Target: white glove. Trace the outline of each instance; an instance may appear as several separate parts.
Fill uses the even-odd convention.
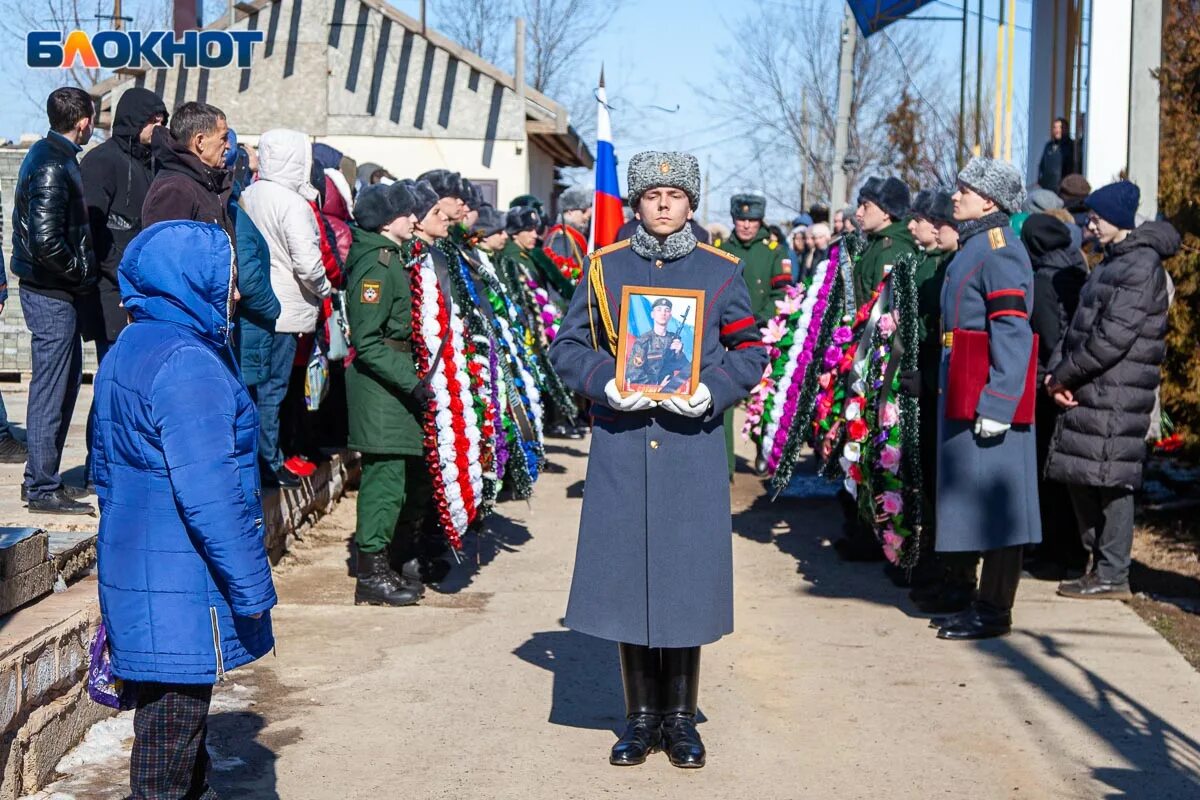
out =
[[[605,386],[604,392],[608,405],[615,410],[627,412],[643,411],[658,406],[657,402],[645,397],[641,391],[635,392],[623,398],[617,388],[615,380],[609,380]]]
[[[660,407],[667,410],[685,417],[696,418],[703,416],[712,406],[712,395],[705,384],[699,383],[695,392],[690,398],[684,398],[673,396],[661,401]]]
[[[1002,435],[1011,428],[1011,423],[1004,423],[983,417],[977,417],[974,428],[975,434],[982,439],[987,439]]]

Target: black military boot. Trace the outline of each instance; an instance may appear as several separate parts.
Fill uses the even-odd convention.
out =
[[[619,650],[627,716],[627,728],[610,752],[610,764],[621,766],[632,766],[644,763],[648,754],[657,749],[661,738],[661,724],[659,684],[660,660],[660,651],[656,648],[620,643]]]
[[[357,579],[355,591],[355,605],[366,605],[408,606],[418,602],[420,595],[415,591],[402,585],[400,577],[388,566],[388,557],[386,552],[364,553],[360,551],[357,558]]]
[[[700,768],[705,765],[706,752],[696,727],[700,647],[684,648],[662,648],[663,707],[664,713],[662,724],[663,749],[667,752],[672,765],[681,768]]]

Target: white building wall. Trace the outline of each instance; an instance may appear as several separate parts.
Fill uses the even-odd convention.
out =
[[[1086,141],[1086,178],[1094,188],[1113,182],[1128,167],[1131,51],[1133,20],[1133,3],[1129,0],[1094,0],[1091,21],[1088,106]]]

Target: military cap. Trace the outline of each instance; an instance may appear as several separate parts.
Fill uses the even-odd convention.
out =
[[[359,227],[365,230],[376,232],[399,217],[407,216],[411,212],[412,194],[404,190],[394,191],[400,184],[387,185],[375,184],[363,188],[357,195],[353,211],[355,220]]]
[[[877,199],[873,198],[876,205],[894,220],[898,220],[908,215],[910,207],[910,191],[907,185],[899,179],[894,177],[888,177],[879,186]]]
[[[593,207],[593,192],[585,187],[571,187],[564,191],[560,198],[560,207],[563,211],[587,209]]]
[[[508,210],[506,218],[506,229],[511,235],[524,231],[537,230],[542,222],[536,208],[519,206]]]
[[[415,199],[413,212],[419,220],[424,218],[437,204],[440,198],[433,186],[426,180],[418,180],[413,183],[411,190]]]
[[[756,194],[736,194],[731,197],[730,204],[730,212],[733,220],[757,220],[761,221],[765,218],[766,198]]]
[[[443,169],[434,169],[419,175],[417,181],[427,181],[440,198],[452,197],[466,201],[468,199],[464,190],[463,181],[459,173]]]
[[[666,298],[659,298],[654,301],[652,305],[652,309],[662,306],[670,309],[672,308],[672,304],[670,300]]]
[[[643,194],[652,188],[665,187],[680,189],[687,194],[693,211],[699,206],[700,172],[697,159],[691,154],[680,152],[644,151],[633,156],[628,164],[627,183],[630,206],[636,206]]]
[[[879,190],[883,183],[883,178],[876,176],[870,176],[863,184],[859,191],[857,199],[857,205],[862,205],[868,201],[878,204],[879,194]]]
[[[492,235],[506,230],[507,224],[506,214],[499,211],[489,204],[482,204],[478,210],[478,218],[472,227],[471,233],[485,238]]]
[[[1011,215],[1019,211],[1025,196],[1025,189],[1021,172],[1009,162],[980,156],[972,158],[958,175],[958,183],[993,201],[1003,212]]]

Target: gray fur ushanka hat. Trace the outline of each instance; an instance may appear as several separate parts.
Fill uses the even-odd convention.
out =
[[[629,163],[627,175],[627,189],[630,207],[635,206],[646,191],[659,187],[677,188],[686,193],[693,211],[699,206],[700,172],[697,159],[691,154],[680,152],[644,151],[633,156]]]
[[[1009,162],[980,156],[975,156],[958,175],[957,179],[960,184],[993,201],[1003,212],[1011,215],[1019,211],[1026,195],[1021,172]]]
[[[731,197],[730,206],[731,217],[735,220],[756,220],[761,221],[765,218],[766,200],[764,196],[752,194],[736,194]]]

